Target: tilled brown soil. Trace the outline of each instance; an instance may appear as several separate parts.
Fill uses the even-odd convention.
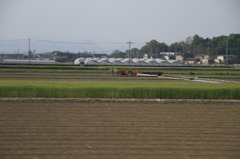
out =
[[[0,106],[0,158],[3,159],[126,159],[199,159],[240,159],[240,108],[239,104],[219,104],[183,103],[166,104],[162,103],[117,102],[17,102],[11,102],[1,101]]]

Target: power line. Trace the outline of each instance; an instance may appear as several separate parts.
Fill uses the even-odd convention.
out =
[[[85,42],[63,41],[49,40],[35,39],[31,39],[31,43],[30,41],[30,37],[29,39],[0,39],[0,47],[3,44],[4,47],[6,47],[6,44],[15,44],[19,49],[19,45],[24,45],[28,46],[28,53],[30,58],[30,44],[36,47],[42,46],[43,44],[45,48],[45,44],[43,43],[46,43],[46,45],[62,44],[69,45],[83,45],[81,46],[88,45],[121,45],[121,47],[127,44],[125,43],[127,42]],[[128,43],[129,48],[129,50],[131,46],[129,45],[142,45],[147,43],[135,42],[130,42],[130,41],[126,43]],[[130,64],[130,55],[129,56],[129,66]],[[130,53],[130,51],[128,52]],[[38,42],[40,43],[37,43]]]
[[[27,41],[29,39],[11,39],[7,40],[0,40],[0,41],[4,41],[3,42],[5,41],[7,42],[16,41]]]
[[[98,42],[91,42],[93,43],[85,42],[76,42],[62,41],[47,40],[31,39],[35,41],[47,42],[58,43],[62,43],[77,44],[114,44],[112,45],[117,44],[125,44],[125,42],[112,42],[114,43],[108,42],[104,43]],[[134,44],[144,44],[146,43],[134,42]]]
[[[77,42],[63,41],[47,40],[35,39],[31,39],[31,41],[37,41],[49,43],[59,43],[74,44],[91,44],[89,45],[94,44],[100,44],[115,45],[120,44],[124,44],[127,42],[108,42],[104,43],[100,42]],[[11,42],[12,41],[27,41],[30,39],[9,39],[7,40],[0,40],[1,41]],[[133,42],[133,44],[145,44],[147,43],[139,42]]]
[[[122,42],[110,43],[99,43],[97,42],[98,43],[91,42],[93,43],[85,42],[74,42],[64,41],[60,41],[46,40],[32,39],[34,41],[46,42],[53,43],[59,43],[74,44],[123,44],[126,42]]]

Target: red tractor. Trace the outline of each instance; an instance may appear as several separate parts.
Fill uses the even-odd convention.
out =
[[[118,75],[131,77],[134,76],[135,76],[140,72],[136,70],[116,70],[116,74]]]

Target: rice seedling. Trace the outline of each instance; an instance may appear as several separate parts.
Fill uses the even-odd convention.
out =
[[[94,79],[92,80],[85,80],[75,81],[65,80],[61,81],[59,80],[55,81],[47,80],[0,80],[0,97],[51,97],[74,98],[140,98],[154,98],[177,99],[240,99],[240,83],[201,83],[189,81],[168,81],[163,80],[147,82],[146,81],[126,80],[118,81],[110,80],[106,81]]]

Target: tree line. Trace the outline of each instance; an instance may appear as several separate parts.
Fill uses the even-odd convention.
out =
[[[219,55],[226,55],[226,48],[228,48],[227,51],[228,55],[235,55],[238,57],[238,61],[240,61],[240,34],[231,34],[227,36],[224,35],[216,37],[210,38],[203,38],[196,34],[197,35],[191,36],[182,41],[173,43],[169,45],[163,42],[160,42],[156,40],[150,40],[152,41],[146,43],[141,49],[136,48],[132,48],[130,51],[130,55],[132,58],[137,57],[143,57],[144,54],[149,54],[154,57],[158,57],[161,51],[162,52],[174,52],[183,53],[188,57],[194,57],[194,55],[202,54],[207,55],[211,57]],[[119,58],[128,57],[129,55],[129,50],[124,51],[116,50],[112,52],[111,57]]]

